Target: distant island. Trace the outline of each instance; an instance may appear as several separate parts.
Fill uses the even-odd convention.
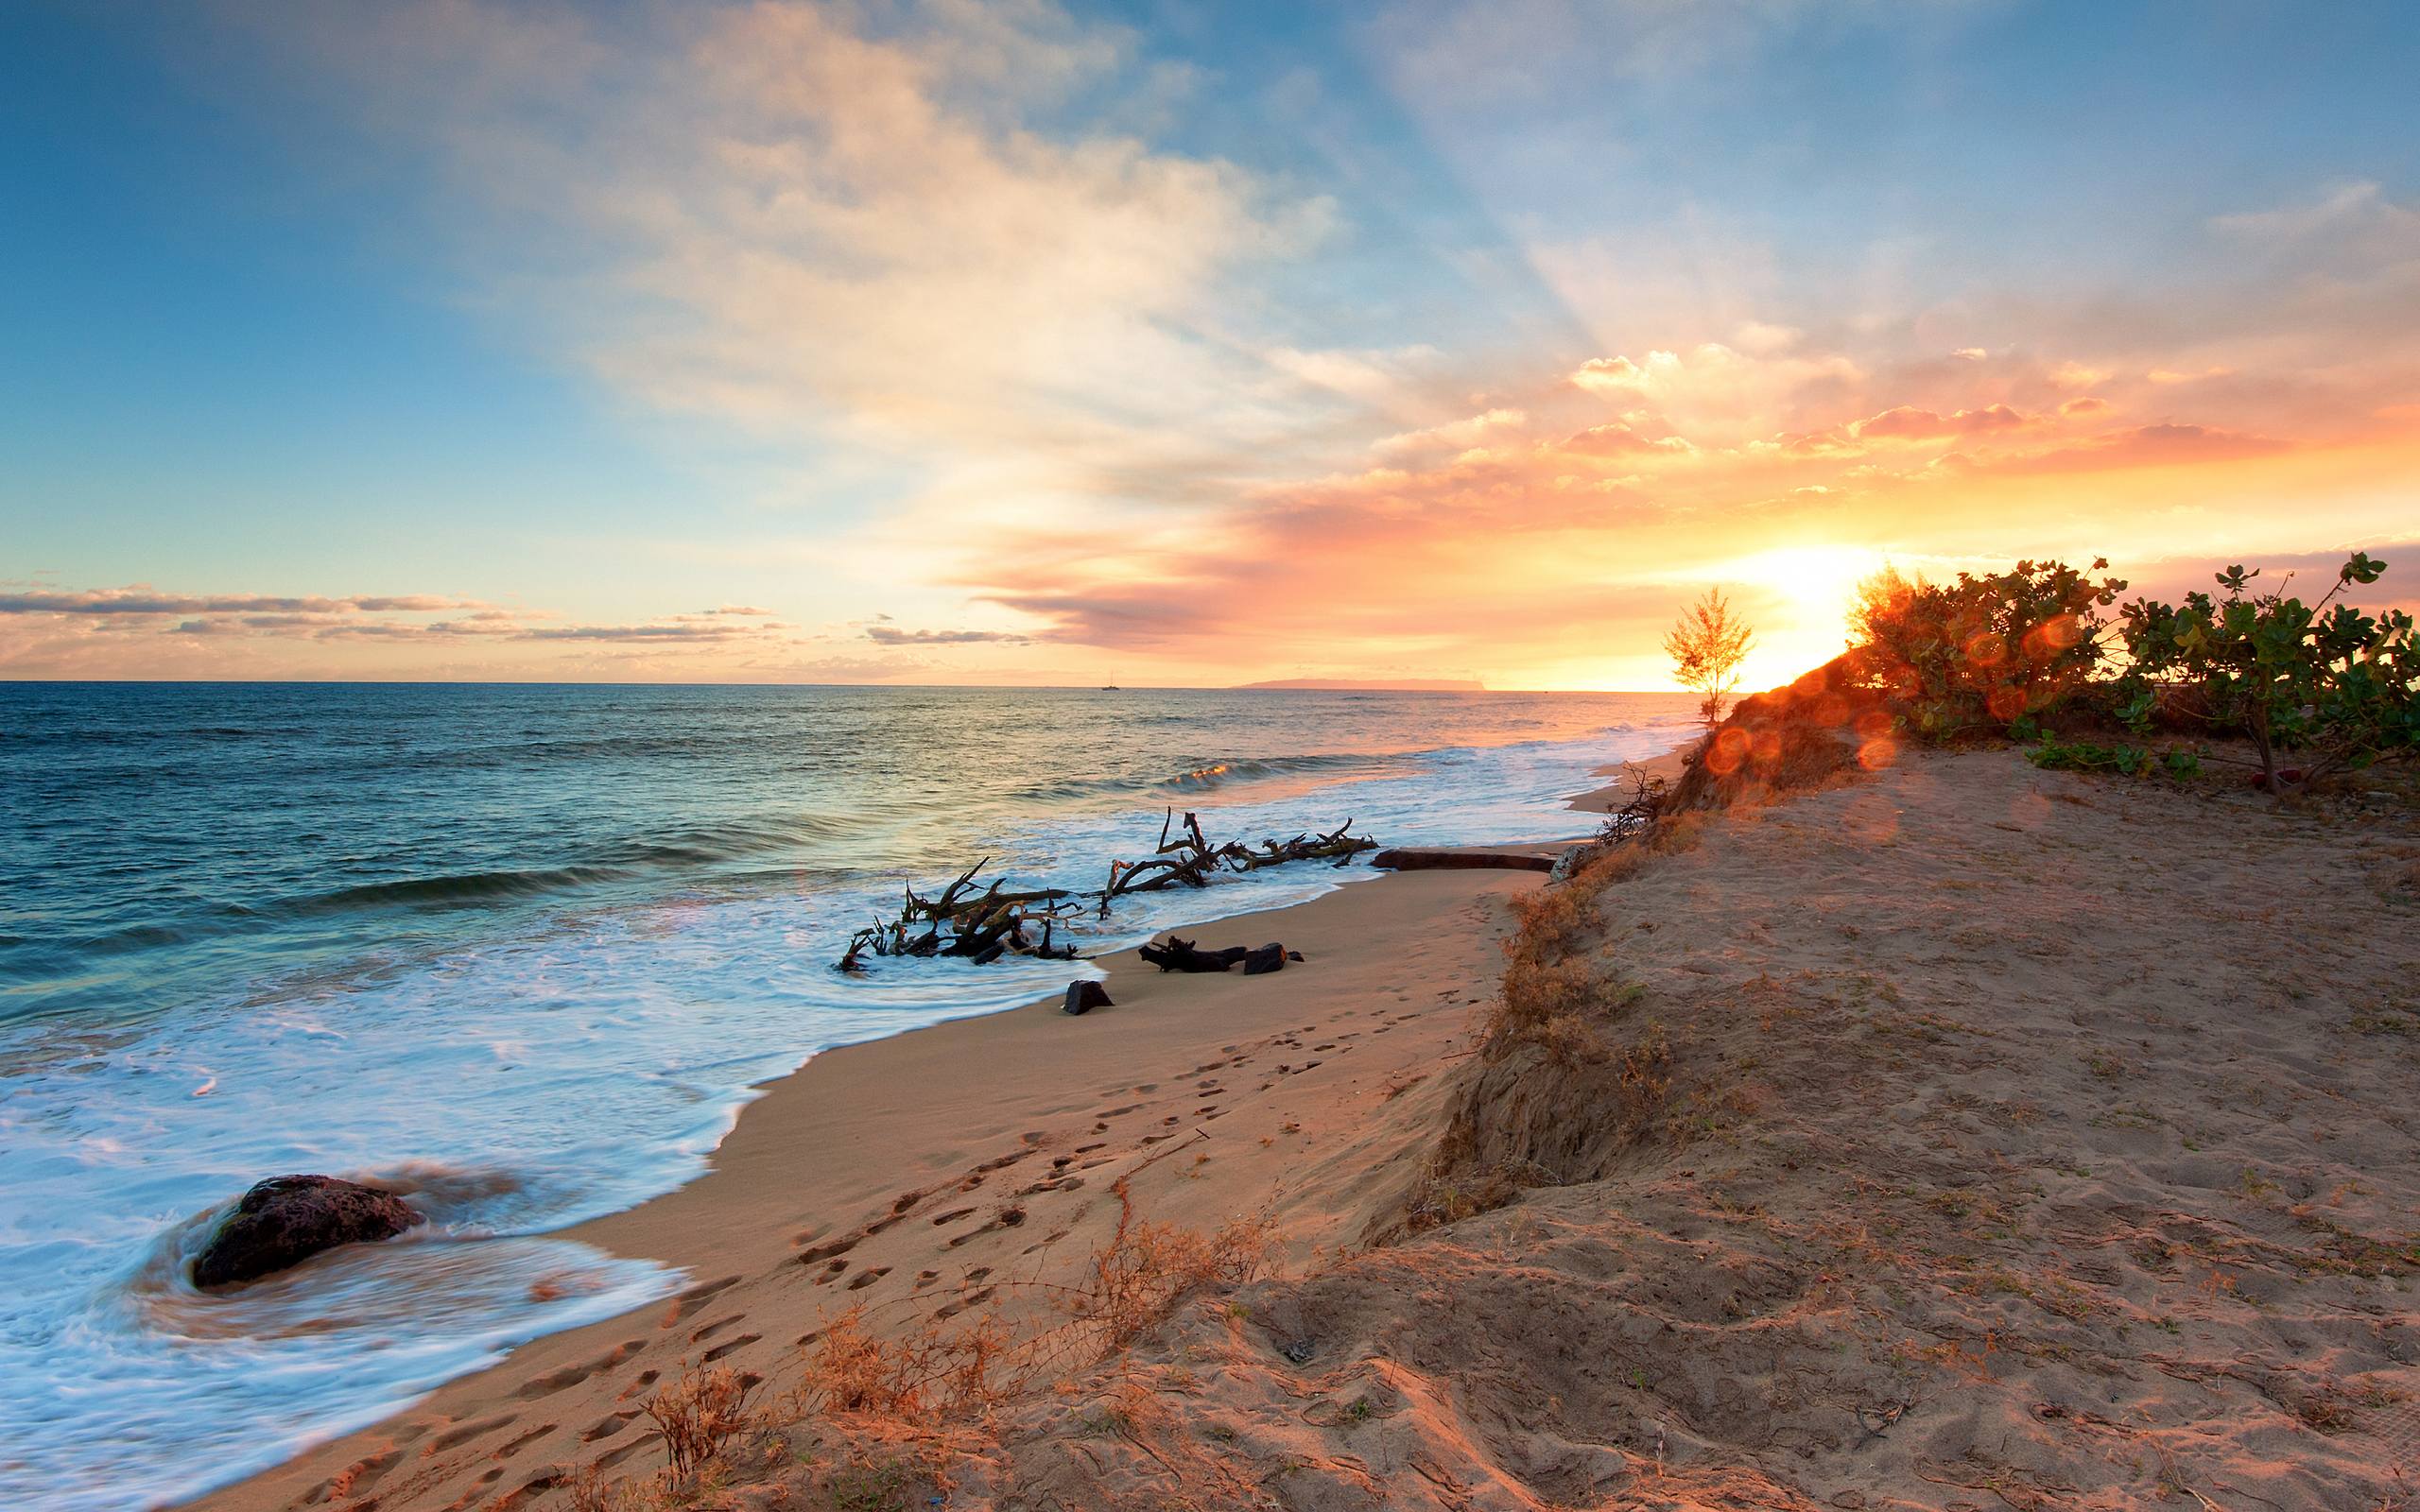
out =
[[[1292,679],[1253,682],[1239,685],[1239,690],[1274,690],[1487,692],[1482,681],[1434,679]]]

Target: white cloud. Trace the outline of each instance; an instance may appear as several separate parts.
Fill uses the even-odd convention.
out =
[[[1840,353],[1758,356],[1718,343],[1704,343],[1682,352],[1655,350],[1637,361],[1622,355],[1588,360],[1570,376],[1575,387],[1622,404],[1645,405],[1676,430],[1697,439],[1766,431],[1789,424],[1803,402],[1834,399],[1840,390],[1861,384],[1865,374],[1856,362]]]
[[[1136,117],[1101,100],[1160,87],[1121,30],[1080,25],[1043,0],[938,0],[841,9],[786,0],[613,13],[486,0],[446,0],[401,16],[275,8],[263,30],[308,48],[308,62],[351,83],[374,128],[433,156],[491,218],[472,235],[476,274],[504,310],[540,321],[539,336],[647,405],[746,424],[783,440],[838,439],[912,458],[929,472],[1039,459],[1075,482],[1299,422],[1265,393],[1273,370],[1300,390],[1335,375],[1263,359],[1275,342],[1231,329],[1230,283],[1253,263],[1303,253],[1322,239],[1333,212],[1324,198],[1284,196],[1232,163],[1161,148],[1102,122]],[[1080,93],[1087,127],[1062,129],[1057,109]]]

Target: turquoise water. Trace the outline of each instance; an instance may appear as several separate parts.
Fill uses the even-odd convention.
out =
[[[1682,696],[619,687],[0,684],[0,1373],[19,1388],[0,1425],[0,1506],[69,1509],[139,1507],[192,1494],[394,1407],[527,1336],[618,1312],[679,1284],[673,1274],[544,1236],[692,1177],[756,1084],[829,1047],[1054,993],[1077,969],[1063,963],[882,962],[863,980],[829,970],[848,933],[899,895],[988,854],[1015,879],[1097,887],[1110,858],[1149,852],[1165,805],[1200,809],[1213,836],[1285,834],[1346,819],[1388,843],[1529,840],[1584,829],[1561,805],[1602,764],[1669,747],[1689,713]],[[178,1265],[216,1208],[261,1176],[306,1170],[375,1175],[408,1185],[435,1221],[416,1237],[222,1298],[193,1293]],[[1367,871],[1279,868],[1198,892],[1132,901],[1092,930],[1086,949],[1126,945],[1159,928],[1308,898]]]

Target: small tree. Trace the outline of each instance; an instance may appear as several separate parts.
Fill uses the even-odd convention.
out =
[[[2264,593],[2248,591],[2258,573],[2237,564],[2216,577],[2225,598],[2196,591],[2180,607],[2142,599],[2123,606],[2123,627],[2136,696],[2123,713],[2138,729],[2147,728],[2160,702],[2159,686],[2198,689],[2206,720],[2246,733],[2258,752],[2266,789],[2281,790],[2280,751],[2304,752],[2304,780],[2420,751],[2420,649],[2411,615],[2394,610],[2373,616],[2342,604],[2321,613],[2347,585],[2374,583],[2386,564],[2357,552],[2341,567],[2334,588],[2309,607],[2279,588]]]
[[[1665,648],[1674,661],[1676,679],[1702,696],[1701,714],[1709,726],[1716,724],[1737,685],[1739,665],[1754,644],[1752,627],[1733,618],[1726,600],[1719,589],[1710,589],[1699,602],[1685,611],[1664,640]]]

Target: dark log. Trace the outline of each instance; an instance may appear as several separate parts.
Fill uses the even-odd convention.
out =
[[[1371,857],[1372,867],[1407,871],[1433,869],[1507,869],[1549,872],[1555,868],[1554,857],[1497,851],[1387,849]]]
[[[1100,983],[1093,980],[1071,982],[1066,991],[1062,1010],[1068,1015],[1080,1016],[1096,1007],[1114,1006],[1113,1002]]]
[[[1170,936],[1166,942],[1147,944],[1138,950],[1138,955],[1164,971],[1223,972],[1246,955],[1247,947],[1231,947],[1217,951],[1201,951],[1194,943]]]
[[[1243,959],[1244,974],[1248,976],[1282,971],[1289,959],[1301,959],[1299,953],[1288,953],[1281,943],[1273,942],[1247,952]]]

